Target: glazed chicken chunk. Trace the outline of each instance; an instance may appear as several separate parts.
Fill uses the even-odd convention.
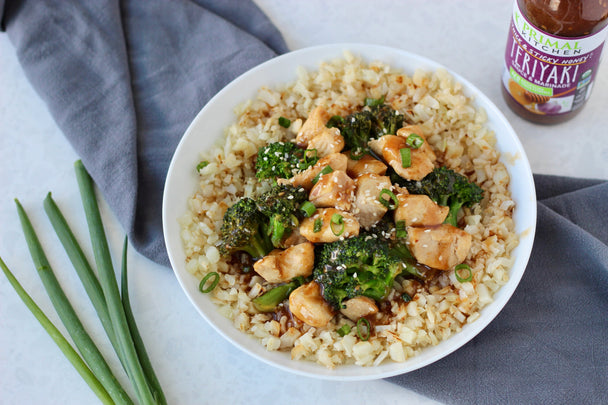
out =
[[[255,271],[269,283],[287,282],[295,277],[301,276],[306,277],[312,274],[314,263],[314,245],[308,241],[291,247],[284,250],[275,249],[266,256],[255,262],[253,266]]]
[[[428,226],[439,225],[443,223],[449,213],[449,207],[441,206],[437,204],[426,195],[419,195],[404,193],[399,193],[396,196],[399,201],[399,205],[394,212],[394,218],[395,222],[404,221],[406,226]]]
[[[333,208],[319,208],[312,217],[305,218],[300,225],[299,231],[307,240],[313,243],[327,243],[334,242],[341,239],[356,236],[359,234],[360,227],[359,223],[353,214]],[[341,217],[342,224],[331,223],[335,215]]]
[[[309,113],[307,118],[298,132],[296,139],[297,145],[303,148],[307,148],[309,143],[314,136],[321,132],[326,128],[326,124],[330,117],[330,115],[323,106],[318,106]]]
[[[390,190],[393,188],[389,177],[368,173],[361,176],[355,179],[356,190],[353,211],[354,215],[358,219],[360,226],[367,229],[381,220],[388,210],[388,208],[380,202],[379,197],[383,189]],[[384,200],[389,197],[383,196]]]
[[[323,298],[320,286],[314,280],[299,287],[292,292],[289,297],[289,309],[296,318],[309,325],[315,327],[321,327],[325,326],[330,322],[334,315],[333,309]]]
[[[376,159],[369,154],[365,154],[361,159],[355,160],[350,158],[350,153],[346,151],[345,155],[348,157],[347,166],[347,173],[350,177],[354,179],[364,174],[370,173],[382,176],[385,175],[388,168],[384,163]]]
[[[472,236],[463,230],[448,224],[443,224],[437,226],[407,227],[409,248],[411,252],[418,262],[439,270],[449,270],[466,260],[472,244]]]
[[[297,174],[292,179],[288,180],[294,187],[302,187],[307,190],[310,191],[313,186],[313,181],[322,170],[329,166],[332,171],[346,171],[347,167],[347,158],[345,155],[338,153],[332,153],[320,159],[316,164]]]
[[[387,163],[402,177],[409,180],[420,180],[433,170],[436,157],[432,150],[424,138],[420,135],[424,142],[419,148],[410,148],[407,143],[407,137],[410,133],[401,131],[403,128],[397,131],[398,134],[403,134],[406,136],[394,135],[386,135],[376,139],[372,140],[368,143],[371,149],[377,154],[382,156]],[[401,150],[408,148],[411,158],[411,163],[407,168],[402,159]]]
[[[309,195],[309,200],[317,207],[334,207],[346,211],[350,210],[353,193],[355,186],[355,182],[343,171],[337,170],[319,177],[319,179],[312,188]]]

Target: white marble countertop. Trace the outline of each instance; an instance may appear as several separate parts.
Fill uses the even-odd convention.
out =
[[[602,63],[591,100],[577,118],[558,126],[539,126],[524,121],[508,110],[500,94],[499,78],[512,3],[508,0],[492,2],[491,7],[485,0],[419,2],[415,1],[323,0],[291,1],[255,0],[281,30],[291,50],[314,45],[339,42],[365,42],[402,48],[435,60],[467,78],[501,108],[521,139],[535,173],[608,179],[608,63]],[[173,273],[132,251],[130,256],[131,300],[141,330],[170,404],[307,403],[326,404],[333,403],[429,403],[433,402],[401,387],[382,381],[364,382],[332,382],[295,376],[266,365],[231,346],[200,317],[182,292]],[[0,177],[2,188],[0,203],[0,255],[47,314],[55,314],[31,263],[12,198],[19,198],[38,230],[53,266],[73,303],[82,311],[85,326],[95,335],[103,333],[80,285],[42,210],[42,201],[49,190],[71,216],[77,234],[86,235],[73,168],[77,156],[26,79],[7,36],[0,34]],[[22,303],[2,275],[0,279],[0,404],[77,404],[96,403],[96,398]],[[113,214],[102,203],[102,211],[113,250],[119,252],[124,234]],[[110,346],[101,346],[103,353],[110,353]],[[60,324],[56,316],[50,318]]]

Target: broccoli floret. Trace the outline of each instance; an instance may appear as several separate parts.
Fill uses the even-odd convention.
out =
[[[369,235],[362,234],[355,237],[318,246],[315,253],[315,267],[313,271],[313,279],[321,285],[324,299],[336,308],[340,308],[344,300],[363,295],[378,301],[384,299],[392,287],[393,280],[402,268],[401,262],[389,254],[388,242]]]
[[[273,246],[267,234],[267,228],[268,218],[258,210],[256,202],[250,198],[243,198],[227,209],[225,213],[220,231],[221,237],[221,242],[219,247],[222,254],[230,254],[242,251],[249,253],[254,258],[258,258],[262,257],[271,251]]]
[[[312,150],[307,151],[290,142],[275,142],[259,148],[256,163],[256,175],[259,179],[276,178],[290,178],[298,172],[304,170],[313,165],[318,161],[316,151]]]
[[[421,180],[417,181],[405,180],[393,174],[390,179],[407,188],[410,193],[415,194],[423,194],[427,195],[439,205],[451,207],[448,216],[444,222],[445,223],[457,226],[457,216],[461,207],[465,206],[469,207],[480,202],[483,198],[483,190],[476,184],[468,180],[465,176],[445,167],[440,167],[435,169]]]
[[[295,227],[299,226],[299,219],[301,219],[300,206],[303,202],[307,200],[307,193],[305,189],[301,188],[296,188],[290,185],[286,185],[274,184],[270,190],[262,194],[256,201],[259,211],[268,218],[268,231],[273,247],[282,247],[281,243],[285,237],[290,235]]]
[[[382,104],[382,105],[371,107],[371,111],[375,118],[373,129],[376,138],[389,134],[396,134],[397,130],[403,127],[404,116],[387,104]]]
[[[369,152],[368,142],[371,140],[387,134],[395,134],[397,130],[403,126],[404,116],[393,109],[390,105],[384,104],[384,97],[377,99],[366,98],[364,102],[365,105],[363,110],[351,114],[345,117],[335,116],[330,119],[327,124],[328,127],[338,127],[345,141],[345,149],[350,151],[353,158],[360,157]]]

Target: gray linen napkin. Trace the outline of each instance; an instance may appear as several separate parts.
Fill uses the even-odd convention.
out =
[[[183,133],[196,114],[212,96],[233,79],[250,68],[287,50],[281,35],[256,5],[249,0],[123,0],[82,1],[78,0],[0,0],[0,28],[7,32],[28,78],[48,107],[55,120],[89,171],[137,250],[158,263],[169,265],[164,244],[161,219],[162,191],[171,157]]]
[[[524,275],[516,291],[501,313],[473,340],[447,357],[427,367],[388,380],[446,403],[457,404],[608,404],[608,182],[604,181],[539,175],[535,175],[538,204],[537,232],[531,257]]]

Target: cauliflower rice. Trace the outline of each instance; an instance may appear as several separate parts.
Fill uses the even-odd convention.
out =
[[[428,347],[448,338],[479,317],[481,309],[492,301],[493,294],[507,282],[513,261],[511,253],[518,243],[512,218],[514,204],[509,191],[509,176],[495,148],[495,135],[485,126],[486,112],[475,107],[460,85],[444,69],[435,72],[417,71],[411,77],[380,62],[367,63],[348,52],[341,58],[320,64],[318,71],[298,70],[296,81],[281,88],[261,88],[256,98],[236,108],[236,122],[227,129],[225,135],[213,149],[202,152],[202,159],[210,163],[200,171],[200,187],[188,201],[189,210],[180,218],[181,234],[185,250],[187,270],[200,279],[212,271],[221,275],[219,284],[209,295],[222,314],[231,320],[236,328],[251,335],[269,350],[289,351],[293,360],[315,361],[330,368],[345,364],[373,366],[386,361],[402,362]],[[464,228],[474,239],[467,262],[473,271],[473,281],[460,283],[452,271],[443,271],[427,285],[398,277],[388,299],[390,303],[376,315],[369,340],[363,341],[357,336],[355,327],[343,338],[335,331],[346,323],[354,326],[353,322],[338,314],[324,329],[311,327],[292,317],[286,308],[273,313],[257,313],[251,301],[271,286],[253,271],[243,273],[220,254],[216,246],[224,212],[241,197],[258,195],[265,187],[255,178],[255,160],[258,148],[270,142],[292,140],[311,110],[322,103],[332,115],[346,115],[359,108],[366,97],[382,98],[404,115],[407,123],[421,125],[438,158],[437,164],[464,174],[484,189],[484,200],[471,209],[464,208]],[[287,130],[277,123],[280,116],[291,119],[292,125]],[[397,299],[404,291],[413,298],[408,302]]]

